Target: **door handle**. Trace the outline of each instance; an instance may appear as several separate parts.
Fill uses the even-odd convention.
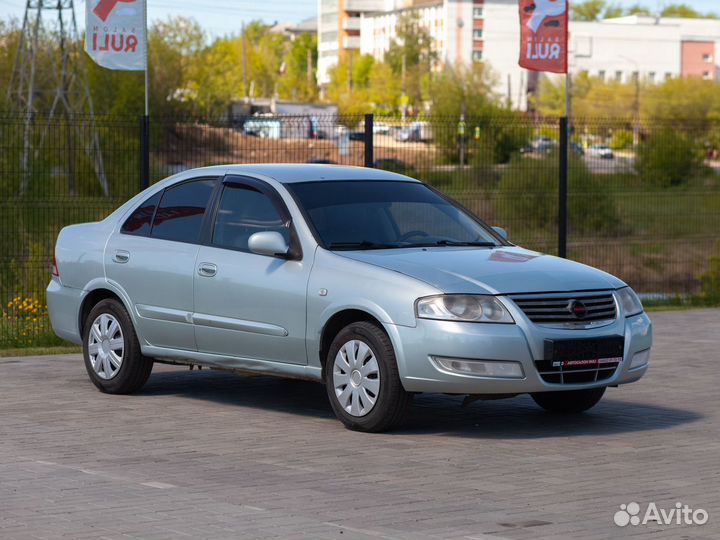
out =
[[[201,263],[198,268],[199,275],[207,277],[212,277],[216,275],[217,271],[217,266],[212,263]]]
[[[128,251],[122,250],[116,250],[115,253],[112,258],[114,262],[119,263],[127,263],[130,257],[130,253]]]

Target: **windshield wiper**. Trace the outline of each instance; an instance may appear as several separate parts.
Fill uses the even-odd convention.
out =
[[[402,247],[433,247],[446,246],[455,247],[459,246],[463,247],[467,246],[474,247],[498,247],[497,243],[489,241],[463,241],[443,240],[439,240],[435,242],[420,243]]]
[[[337,242],[328,244],[328,249],[333,250],[361,250],[384,249],[390,249],[404,247],[397,244],[383,243],[378,243],[365,240],[358,242]]]

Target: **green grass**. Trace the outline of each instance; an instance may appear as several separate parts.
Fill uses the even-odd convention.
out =
[[[0,349],[0,358],[27,356],[55,355],[62,354],[81,353],[82,349],[76,345],[60,345],[62,346],[46,347],[34,347],[18,348]]]

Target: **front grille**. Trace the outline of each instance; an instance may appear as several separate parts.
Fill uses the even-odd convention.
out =
[[[539,374],[545,382],[557,384],[569,384],[588,383],[606,380],[612,377],[623,360],[624,340],[623,336],[610,336],[601,338],[569,340],[554,340],[546,339],[544,343],[544,359],[535,362]]]
[[[615,300],[612,292],[578,292],[574,293],[528,294],[517,294],[508,296],[525,314],[532,322],[540,324],[582,327],[601,321],[610,321],[616,319],[617,315]]]

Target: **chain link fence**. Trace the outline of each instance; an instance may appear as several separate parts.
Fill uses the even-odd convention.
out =
[[[213,119],[189,118],[152,118],[149,138],[150,182],[190,168],[223,163],[308,162],[378,167],[414,176],[451,196],[492,225],[503,226],[516,244],[551,254],[557,254],[560,163],[560,119],[429,118],[404,121],[396,117],[334,116],[260,116]],[[713,298],[712,261],[720,259],[720,143],[720,123],[653,124],[607,119],[575,119],[571,130],[567,180],[567,257],[618,275],[651,301],[692,297]],[[26,116],[0,113],[0,348],[58,344],[47,323],[44,295],[57,232],[67,224],[100,220],[141,188],[141,119],[136,117]],[[100,152],[92,150],[95,139]]]

